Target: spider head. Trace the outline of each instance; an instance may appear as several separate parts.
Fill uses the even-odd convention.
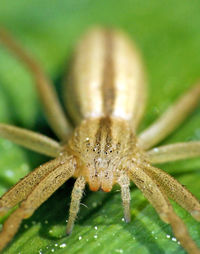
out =
[[[84,176],[89,185],[91,190],[94,191],[101,189],[106,192],[109,192],[114,184],[116,183],[121,171],[125,171],[131,162],[134,156],[138,156],[138,152],[135,135],[133,133],[129,125],[125,122],[119,119],[114,119],[107,117],[102,118],[85,120],[75,131],[69,143],[69,148],[75,155],[77,159],[77,170],[74,177]]]

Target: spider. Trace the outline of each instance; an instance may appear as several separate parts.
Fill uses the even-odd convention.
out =
[[[189,158],[200,155],[200,142],[185,142],[162,146],[152,149],[152,147],[159,143],[180,125],[196,106],[200,97],[200,83],[194,86],[177,100],[167,111],[145,130],[136,137],[136,131],[143,114],[146,98],[146,80],[144,76],[142,61],[136,48],[130,40],[121,31],[97,27],[88,31],[78,44],[73,58],[71,72],[64,88],[65,100],[68,109],[78,127],[73,130],[71,124],[66,118],[51,82],[33,58],[25,52],[3,28],[0,29],[0,42],[22,61],[32,74],[49,124],[61,142],[59,143],[43,135],[27,130],[5,124],[0,124],[0,137],[8,139],[16,143],[40,153],[54,157],[54,159],[40,166],[31,172],[1,197],[0,202],[0,216],[5,214],[13,207],[20,205],[6,220],[0,233],[0,251],[11,241],[17,231],[22,220],[31,216],[38,207],[45,201],[62,185],[71,177],[77,178],[71,196],[71,201],[66,232],[70,234],[73,228],[75,219],[79,210],[80,202],[86,183],[88,183],[91,190],[96,191],[100,189],[108,193],[114,184],[120,184],[125,221],[130,222],[130,179],[139,188],[155,209],[163,221],[170,224],[175,235],[187,252],[193,254],[200,253],[200,251],[195,243],[191,238],[182,220],[174,212],[169,200],[172,199],[189,212],[196,220],[200,221],[200,203],[190,192],[172,177],[160,169],[156,168],[152,164],[160,163]]]

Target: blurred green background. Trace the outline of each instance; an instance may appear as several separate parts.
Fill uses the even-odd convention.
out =
[[[149,96],[146,114],[141,125],[142,130],[155,119],[181,94],[200,78],[200,0],[170,0],[166,1],[130,0],[76,0],[57,1],[45,0],[23,0],[17,1],[1,0],[0,7],[0,24],[8,28],[26,49],[31,52],[44,68],[56,85],[60,97],[61,95],[61,81],[74,46],[81,34],[92,25],[97,24],[121,28],[133,39],[141,50],[143,57],[149,82]],[[64,236],[73,180],[70,180],[39,208],[31,218],[24,221],[19,231],[13,241],[3,253],[7,254],[64,253],[75,253],[88,254],[92,253],[111,254],[117,253],[132,254],[160,254],[185,253],[174,237],[169,226],[161,222],[155,211],[135,186],[131,187],[132,204],[131,208],[132,222],[127,225],[123,220],[123,214],[120,197],[119,188],[115,187],[113,191],[107,194],[102,192],[92,193],[87,189],[83,198],[80,212],[71,237]],[[0,122],[4,122],[27,128],[54,137],[44,118],[32,80],[27,70],[0,45]],[[26,150],[6,140],[0,139],[0,194],[2,194],[28,172],[49,158],[37,154]],[[199,198],[200,172],[200,160],[194,159],[159,166],[173,175]],[[178,141],[200,140],[200,108],[198,108],[177,131],[162,143],[170,143]],[[190,215],[174,204],[175,209],[187,225],[194,240],[200,245],[200,225],[192,219]]]

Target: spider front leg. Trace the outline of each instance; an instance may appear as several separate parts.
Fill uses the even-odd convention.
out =
[[[146,150],[159,143],[178,127],[194,109],[197,105],[200,99],[200,84],[197,84],[197,85],[193,87],[187,92],[183,95],[165,112],[151,125],[139,135],[139,139],[138,140],[140,147],[141,147]]]
[[[194,141],[190,142],[183,142],[156,147],[146,152],[148,157],[148,160],[152,163],[163,163],[172,161],[179,160],[187,159],[195,157],[200,156],[200,141]]]
[[[66,140],[71,132],[71,126],[67,120],[59,101],[55,90],[51,82],[45,74],[42,69],[37,63],[34,59],[28,55],[9,34],[7,31],[0,27],[0,42],[13,53],[15,54],[15,56],[21,60],[32,74],[35,80],[36,87],[38,92],[48,121],[50,125],[58,137],[62,140]]]
[[[144,170],[150,174],[161,186],[162,187],[164,192],[167,196],[171,198],[186,210],[197,220],[200,221],[200,204],[198,200],[183,186],[175,179],[171,176],[165,172],[160,169],[147,165]]]
[[[129,170],[129,175],[132,180],[154,207],[160,216],[160,217],[164,222],[169,223],[172,227],[175,236],[180,242],[182,246],[186,249],[189,254],[200,254],[200,251],[196,245],[189,235],[187,230],[186,227],[183,222],[175,213],[169,201],[162,188],[159,184],[150,174],[146,172],[141,168],[137,168],[136,170],[133,169]]]
[[[13,207],[23,200],[27,198],[27,197],[35,187],[44,177],[50,173],[56,168],[64,163],[68,160],[68,157],[66,157],[66,154],[55,159],[40,166],[33,171],[28,174],[27,176],[22,179],[14,186],[3,195],[0,199],[0,216],[2,216],[5,214]]]
[[[25,200],[21,203],[20,207],[11,214],[4,224],[1,232],[0,233],[0,250],[2,250],[10,241],[17,231],[20,225],[22,220],[31,216],[36,209],[45,201],[65,182],[72,176],[75,170],[75,162],[73,158],[56,168],[51,172],[44,177],[35,187]]]

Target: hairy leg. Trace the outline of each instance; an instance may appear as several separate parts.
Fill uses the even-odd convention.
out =
[[[37,186],[34,188],[25,201],[23,201],[18,209],[13,212],[5,222],[2,230],[0,233],[0,250],[2,250],[11,240],[15,234],[17,232],[22,220],[31,216],[36,209],[45,201],[65,182],[73,175],[75,169],[73,160],[71,160],[61,165],[55,169],[39,182]]]
[[[33,171],[28,174],[27,176],[22,179],[14,186],[3,195],[0,199],[0,216],[2,216],[7,213],[9,209],[10,209],[26,198],[30,193],[42,179],[56,168],[64,163],[66,163],[70,158],[69,156],[63,155],[55,159],[40,166]]]
[[[72,192],[70,208],[69,213],[69,217],[66,230],[66,233],[69,234],[71,233],[74,225],[75,220],[79,210],[80,204],[81,199],[82,197],[86,182],[83,176],[79,176],[76,181]]]
[[[148,159],[149,159],[151,163],[163,163],[178,160],[186,159],[195,157],[200,156],[200,141],[194,141],[190,142],[184,142],[166,145],[158,147],[156,147],[148,151],[147,152]]]
[[[59,156],[62,150],[62,146],[57,142],[50,138],[41,134],[36,133],[25,129],[5,124],[0,124],[0,137],[8,139],[15,143],[23,146],[34,151],[53,157]]]
[[[139,144],[142,148],[146,150],[157,144],[163,140],[165,138],[181,124],[186,118],[194,109],[197,105],[200,99],[200,84],[198,84],[193,87],[187,92],[183,95],[165,112],[151,125],[139,135],[139,139],[138,140]]]
[[[57,97],[56,92],[50,81],[41,68],[34,59],[26,53],[10,35],[4,29],[0,27],[0,42],[14,54],[18,58],[26,65],[28,69],[32,74],[35,80],[36,86],[37,89],[48,121],[50,125],[58,137],[63,140],[66,140],[71,131],[71,127],[65,116],[65,115]]]
[[[129,185],[130,187],[130,182],[128,176],[125,174],[121,174],[117,181],[121,188],[121,195],[124,211],[124,217],[126,222],[130,222],[131,218],[130,213],[130,201],[131,199],[130,194],[130,190]]]
[[[200,221],[200,202],[183,186],[175,179],[171,176],[165,172],[160,169],[153,167],[149,165],[149,166],[145,167],[144,171],[148,172],[151,176],[154,179],[160,184],[165,194],[176,202],[191,214],[196,220]]]
[[[156,210],[163,221],[170,224],[173,230],[175,236],[180,242],[182,246],[186,249],[189,254],[200,254],[200,251],[194,242],[189,235],[187,230],[186,227],[183,222],[175,213],[169,201],[161,187],[160,188],[159,183],[148,174],[141,169],[138,168],[137,170],[131,169],[133,170],[129,170],[129,175],[132,180],[136,185],[143,193],[145,197],[146,197]]]

